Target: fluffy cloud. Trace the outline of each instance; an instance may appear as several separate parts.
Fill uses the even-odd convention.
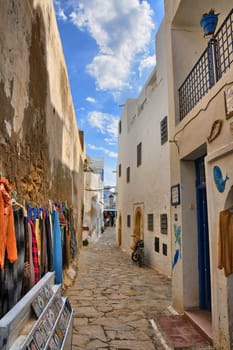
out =
[[[94,103],[96,102],[95,98],[89,97],[87,97],[86,100],[87,102]]]
[[[61,5],[60,1],[56,0],[54,0],[54,4],[56,9],[56,13],[58,18],[63,21],[67,21],[68,19],[68,18],[61,6]]]
[[[141,61],[139,67],[139,73],[141,77],[142,73],[144,70],[153,68],[156,64],[156,59],[154,55],[146,57],[142,60]]]
[[[87,72],[95,78],[97,89],[104,90],[121,90],[129,86],[130,74],[133,62],[136,58],[140,62],[140,55],[148,55],[148,46],[151,40],[152,31],[154,30],[154,26],[152,18],[153,12],[149,4],[146,0],[87,0],[68,0],[69,5],[72,10],[69,15],[70,20],[81,30],[88,31],[99,47],[99,51],[92,61],[87,67]]]
[[[93,111],[88,114],[88,122],[90,126],[97,129],[102,134],[110,136],[112,140],[116,140],[118,135],[118,126],[119,118],[108,114],[96,111]]]
[[[100,151],[106,154],[108,157],[113,158],[117,158],[117,153],[109,150],[101,146],[100,147],[90,144],[88,144],[88,148],[92,150]]]

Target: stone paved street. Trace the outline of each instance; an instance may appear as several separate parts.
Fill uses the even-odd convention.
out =
[[[129,256],[120,250],[115,243],[115,228],[108,228],[104,233],[99,241],[83,248],[80,253],[78,274],[73,286],[68,289],[66,293],[69,297],[72,306],[74,310],[73,329],[73,345],[72,350],[96,350],[107,349],[111,350],[122,349],[146,350],[163,349],[160,340],[152,326],[150,320],[154,318],[155,314],[162,312],[168,313],[167,307],[171,304],[171,287],[170,282],[167,278],[160,275],[155,271],[146,267],[141,268],[132,262]]]

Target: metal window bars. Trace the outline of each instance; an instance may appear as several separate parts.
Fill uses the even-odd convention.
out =
[[[181,86],[178,91],[179,95],[180,122],[185,117],[202,98],[216,83],[221,77],[230,67],[233,61],[233,7],[232,9],[215,35],[209,40],[207,47]]]

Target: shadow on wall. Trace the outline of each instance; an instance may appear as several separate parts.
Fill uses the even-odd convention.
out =
[[[69,204],[74,204],[81,198],[78,198],[78,185],[82,180],[82,174],[83,168],[82,159],[77,157],[79,161],[79,169],[73,171],[63,164],[61,158],[63,147],[63,142],[64,122],[61,118],[51,100],[50,92],[52,88],[49,84],[49,77],[47,67],[46,35],[44,18],[40,7],[39,6],[33,11],[34,16],[24,20],[31,21],[31,39],[23,38],[29,42],[29,66],[28,103],[27,107],[24,111],[23,120],[21,128],[18,132],[9,132],[9,128],[13,131],[14,118],[17,118],[16,112],[12,106],[12,96],[7,96],[5,92],[3,80],[0,83],[0,108],[1,128],[0,133],[1,171],[10,181],[19,195],[28,200],[38,202],[46,200],[48,198],[58,198],[62,200],[68,200]],[[58,59],[57,64],[58,75],[55,83],[59,84],[63,110],[66,108],[67,118],[72,109],[67,98],[67,94],[70,93],[65,70],[60,61]],[[14,79],[20,79],[15,70]],[[14,81],[12,81],[11,91],[13,91]],[[71,153],[75,153],[75,149],[71,149]],[[28,36],[28,32],[21,35]],[[19,54],[16,59],[21,60]],[[15,17],[18,14],[15,8]],[[13,63],[17,68],[17,62]],[[21,98],[27,98],[24,96],[18,96]],[[25,83],[25,80],[19,83]],[[7,51],[7,43],[5,49]]]

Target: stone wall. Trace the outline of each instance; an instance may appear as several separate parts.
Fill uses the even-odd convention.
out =
[[[24,199],[36,203],[43,203],[49,199],[66,200],[68,205],[73,206],[76,220],[76,227],[80,236],[82,225],[83,190],[83,163],[85,156],[85,152],[82,133],[79,133],[70,90],[65,61],[58,31],[52,0],[9,0],[0,2],[1,19],[0,24],[0,164],[0,172],[9,179],[20,199]]]

